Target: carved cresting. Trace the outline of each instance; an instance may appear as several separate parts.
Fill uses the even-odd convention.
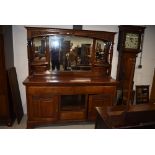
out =
[[[32,31],[31,34],[33,36],[37,36],[48,35],[52,33],[47,31]],[[54,34],[60,34],[57,32],[52,32]]]

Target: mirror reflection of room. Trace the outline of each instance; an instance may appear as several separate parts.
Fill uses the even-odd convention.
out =
[[[49,47],[51,62],[51,67],[52,71],[60,71],[85,70],[91,70],[91,61],[92,49],[93,39],[83,37],[71,36],[55,35],[57,36],[50,36],[49,39]]]
[[[45,56],[46,52],[46,37],[36,37],[38,38],[34,38],[33,42],[34,52],[35,50],[34,55],[34,61],[37,61],[35,62],[40,61],[45,61],[46,59],[46,54]]]
[[[96,61],[96,63],[101,64],[109,63],[110,59],[109,61],[109,56],[110,48],[112,44],[111,42],[101,41],[103,40],[97,40],[96,43],[96,47],[95,52],[96,50],[96,57],[95,55]]]
[[[42,36],[34,38],[33,39],[33,61],[35,65],[40,64],[44,65],[49,64],[49,68],[45,67],[51,70],[49,71],[90,71],[92,68],[93,46],[93,42],[94,38],[83,37],[70,35],[51,35],[46,37]],[[110,64],[110,63],[109,53],[111,48],[112,43],[102,40],[96,39],[95,46],[95,64],[101,65],[106,64]]]

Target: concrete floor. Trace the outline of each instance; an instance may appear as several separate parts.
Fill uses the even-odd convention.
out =
[[[96,126],[92,123],[75,123],[73,124],[65,124],[61,125],[59,124],[43,127],[39,127],[36,129],[94,129],[95,127]],[[26,114],[22,119],[19,125],[17,122],[18,121],[15,121],[12,127],[4,126],[0,126],[0,129],[26,129],[26,121],[27,119]]]

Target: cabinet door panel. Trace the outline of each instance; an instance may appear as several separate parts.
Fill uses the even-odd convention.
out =
[[[96,118],[97,113],[95,107],[104,107],[111,106],[113,102],[113,96],[109,94],[100,94],[98,95],[90,95],[89,97],[88,112],[88,119],[91,120],[95,120]]]
[[[43,119],[50,118],[53,120],[56,120],[58,115],[57,112],[58,114],[58,96],[54,96],[47,94],[42,94],[40,95],[35,95],[31,96],[29,102],[30,100],[28,107],[29,118],[28,119],[32,120],[41,119],[39,120]]]
[[[152,84],[150,97],[150,101],[151,103],[155,103],[155,71],[154,69],[154,74]]]

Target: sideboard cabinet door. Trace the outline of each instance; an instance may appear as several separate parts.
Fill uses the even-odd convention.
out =
[[[54,95],[50,94],[37,94],[39,95],[35,94],[37,95],[30,95],[29,98],[28,110],[29,116],[28,120],[31,121],[35,121],[40,120],[45,121],[43,120],[51,121],[49,120],[53,121],[57,120],[58,114],[58,106],[59,96]]]
[[[108,106],[112,106],[113,102],[113,96],[110,94],[97,94],[95,95],[91,95],[89,96],[88,115],[88,119],[92,121],[96,120],[97,113],[95,108],[98,107],[104,107],[106,108]]]

